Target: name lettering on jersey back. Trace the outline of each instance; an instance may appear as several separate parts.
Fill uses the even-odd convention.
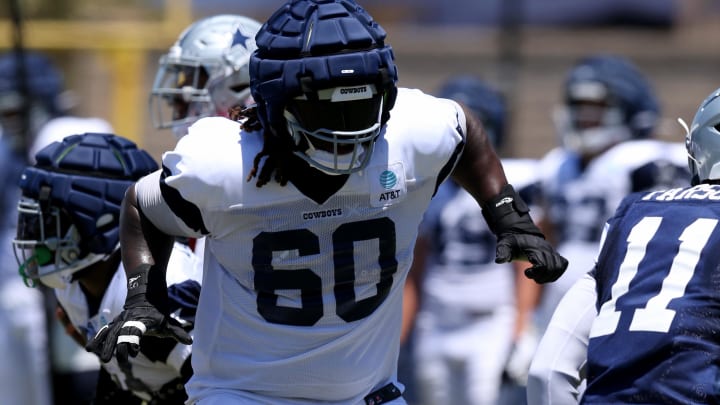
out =
[[[374,207],[384,207],[392,205],[404,200],[407,193],[407,186],[405,177],[405,173],[402,162],[398,162],[387,166],[370,167],[368,170],[369,175],[367,177],[370,182],[370,204]]]
[[[651,192],[642,197],[642,200],[646,201],[650,200],[657,201],[699,200],[707,200],[716,201],[720,200],[720,185],[701,184],[690,188],[678,188]]]
[[[310,220],[324,218],[342,216],[343,214],[342,208],[338,208],[336,209],[332,209],[319,211],[307,212],[302,213],[302,218],[305,220]]]

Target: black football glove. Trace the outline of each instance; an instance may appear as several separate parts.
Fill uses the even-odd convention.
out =
[[[490,228],[497,237],[496,256],[495,263],[502,263],[513,260],[528,260],[533,266],[525,270],[525,275],[540,284],[555,281],[563,274],[568,265],[568,261],[558,253],[550,243],[545,240],[544,236],[532,221],[527,205],[515,191],[511,185],[506,185],[499,194],[483,205],[482,213]]]
[[[162,313],[148,301],[145,294],[149,265],[137,269],[128,275],[128,292],[123,311],[110,323],[101,328],[92,340],[86,347],[87,351],[94,353],[104,362],[109,362],[115,351],[118,362],[125,365],[129,360],[128,356],[136,357],[140,350],[140,340],[143,335],[165,338],[172,338],[184,344],[192,344],[192,338],[182,327],[178,321]]]

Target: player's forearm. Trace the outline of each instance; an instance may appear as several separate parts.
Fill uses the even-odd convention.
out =
[[[531,264],[524,261],[515,261],[513,265],[515,272],[515,294],[517,315],[514,334],[514,339],[520,337],[531,325],[533,314],[539,302],[542,290],[542,286],[530,280],[526,277],[524,272]]]
[[[146,282],[146,290],[141,292],[146,294],[149,301],[154,304],[160,309],[165,306],[165,300],[167,296],[167,288],[165,278],[165,271],[173,243],[173,238],[157,229],[148,219],[143,216],[138,206],[135,187],[130,187],[126,193],[121,209],[120,226],[120,235],[122,259],[129,282],[133,278],[139,277]],[[128,283],[129,291],[132,284]]]
[[[421,284],[426,262],[426,253],[429,248],[429,240],[421,235],[417,239],[414,254],[414,258],[404,287],[403,302],[403,316],[401,334],[401,343],[405,343],[409,337],[414,327],[415,321],[421,305]]]

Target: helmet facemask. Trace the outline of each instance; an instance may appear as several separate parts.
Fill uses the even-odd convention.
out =
[[[189,126],[200,118],[216,115],[216,111],[206,84],[208,80],[208,74],[206,68],[198,62],[178,60],[166,56],[161,59],[160,68],[156,76],[150,98],[151,117],[156,128],[165,129],[171,128],[177,137],[181,137],[185,135]]]
[[[238,15],[222,14],[201,19],[185,29],[168,52],[161,58],[150,98],[150,108],[154,126],[160,129],[172,128],[173,132],[178,138],[187,134],[187,128],[198,119],[211,116],[226,116],[229,109],[238,105],[244,105],[250,94],[248,64],[251,53],[256,49],[254,38],[261,24],[253,19]]]
[[[561,108],[555,110],[553,117],[560,133],[562,142],[565,147],[583,155],[594,155],[601,152],[611,146],[632,138],[631,130],[626,123],[626,118],[622,110],[609,93],[607,88],[603,83],[589,81],[587,82],[579,82],[569,87],[566,102]]]
[[[368,163],[372,153],[375,141],[382,128],[383,95],[377,92],[375,85],[366,84],[353,86],[340,86],[318,91],[313,99],[305,95],[295,98],[288,103],[284,112],[288,130],[296,147],[295,154],[317,169],[331,175],[349,174],[362,170]]]
[[[38,281],[51,288],[64,288],[71,280],[73,274],[109,256],[104,254],[85,253],[81,245],[82,237],[66,213],[55,207],[47,207],[43,209],[41,204],[36,200],[24,197],[18,203],[18,218],[17,237],[13,242],[14,253],[19,267],[19,272],[27,286],[36,286]]]

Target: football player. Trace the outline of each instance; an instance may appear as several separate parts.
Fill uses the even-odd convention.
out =
[[[118,229],[121,201],[127,187],[142,176],[158,169],[152,157],[129,140],[110,134],[90,133],[70,136],[59,142],[52,143],[38,152],[35,165],[24,169],[20,183],[22,197],[17,207],[17,237],[13,242],[20,273],[29,286],[41,284],[53,289],[63,315],[68,318],[66,327],[82,346],[103,326],[122,311],[126,295],[125,273],[121,264]],[[95,398],[96,403],[138,404],[142,402],[170,404],[182,404],[187,397],[183,386],[192,373],[190,362],[191,346],[180,344],[176,340],[145,336],[141,352],[128,365],[113,361],[103,364]],[[172,314],[172,325],[182,325],[184,330],[191,331],[200,287],[201,265],[186,245],[174,244],[167,273],[167,299],[156,303]]]
[[[684,146],[680,143],[665,142],[653,138],[660,111],[657,99],[646,77],[627,59],[613,55],[600,54],[582,58],[569,71],[563,86],[564,102],[554,115],[562,145],[552,150],[542,159],[539,171],[542,175],[538,204],[542,207],[543,216],[539,221],[541,228],[571,263],[564,277],[557,283],[545,286],[538,312],[539,331],[543,331],[561,297],[573,283],[592,267],[604,222],[610,217],[622,198],[630,192],[689,183]]]
[[[11,241],[14,230],[15,208],[10,203],[16,204],[17,200],[11,201],[12,197],[16,197],[17,181],[24,165],[23,160],[15,153],[6,138],[0,138],[0,191],[3,195],[0,199],[0,240],[5,243],[0,244],[0,254],[3,259],[0,263],[0,357],[4,360],[0,364],[0,390],[4,401],[10,403],[48,405],[52,404],[51,388],[48,355],[47,327],[43,302],[43,295],[38,291],[26,291],[16,274],[17,267],[13,258]]]
[[[254,37],[262,24],[245,16],[224,14],[207,17],[197,21],[186,28],[167,52],[160,59],[158,68],[150,95],[150,110],[154,126],[159,129],[170,129],[177,138],[184,136],[189,126],[201,117],[218,116],[227,116],[231,108],[246,107],[252,103],[248,65],[251,53],[256,49]]]
[[[421,403],[432,404],[498,404],[506,361],[510,356],[514,341],[519,341],[530,324],[534,301],[539,296],[538,285],[528,281],[524,276],[525,263],[501,264],[494,262],[495,236],[488,226],[475,199],[455,182],[450,180],[443,183],[431,202],[421,225],[411,271],[412,279],[422,278],[420,288],[422,308],[418,316],[415,357]],[[445,81],[437,95],[460,102],[480,120],[494,148],[500,148],[505,137],[508,110],[503,96],[492,86],[473,76],[458,76]],[[525,199],[533,194],[537,178],[536,161],[529,159],[503,159],[502,163],[507,178]]]
[[[53,395],[71,394],[76,398],[87,398],[92,394],[99,365],[96,359],[77,346],[71,339],[63,336],[60,324],[51,318],[48,324],[44,318],[45,309],[54,305],[52,294],[45,289],[25,289],[17,275],[17,266],[12,253],[12,241],[16,233],[16,205],[20,195],[17,183],[26,163],[34,161],[34,155],[41,147],[72,133],[112,131],[106,120],[73,116],[70,92],[64,88],[63,75],[47,55],[33,51],[23,51],[21,60],[17,52],[7,52],[0,55],[0,131],[3,140],[18,161],[15,166],[4,160],[11,169],[3,170],[3,176],[9,178],[10,187],[4,190],[0,199],[0,212],[5,218],[1,220],[0,244],[3,248],[0,263],[2,297],[0,311],[7,311],[5,319],[14,324],[6,324],[1,328],[20,340],[21,344],[0,346],[14,352],[1,357],[9,359],[1,368],[0,383],[19,395],[23,390],[19,387],[27,387],[27,392],[33,399],[21,400],[5,399],[14,403],[45,403],[48,392],[48,369],[51,377]],[[18,358],[18,352],[27,357],[15,364],[11,359]],[[32,377],[23,374],[23,370],[35,370]],[[74,400],[65,395],[65,399]]]
[[[720,402],[717,377],[720,373],[720,339],[717,335],[720,303],[717,284],[720,254],[714,247],[720,243],[719,215],[720,175],[717,170],[720,159],[720,88],[701,103],[686,137],[689,167],[693,186],[632,194],[624,199],[605,227],[595,268],[577,281],[560,302],[532,363],[528,388],[529,404],[580,403],[595,404],[618,403],[688,404]]]
[[[396,379],[403,291],[420,219],[438,185],[451,175],[481,203],[497,239],[496,260],[502,262],[526,256],[533,265],[525,274],[541,283],[557,280],[567,265],[532,222],[525,204],[505,178],[502,167],[479,122],[456,103],[397,86],[397,68],[384,30],[353,0],[291,0],[280,7],[261,28],[256,37],[258,48],[250,58],[251,91],[258,108],[246,112],[243,123],[221,117],[203,118],[192,125],[173,151],[163,154],[163,169],[143,178],[125,195],[120,236],[129,286],[125,310],[88,345],[106,361],[116,352],[119,361],[135,355],[142,345],[139,338],[148,332],[188,341],[188,334],[166,328],[168,313],[152,303],[164,300],[164,259],[175,235],[206,238],[204,277],[193,349],[194,374],[187,386],[191,403],[214,404],[238,403],[311,404],[403,403],[402,386]]]

